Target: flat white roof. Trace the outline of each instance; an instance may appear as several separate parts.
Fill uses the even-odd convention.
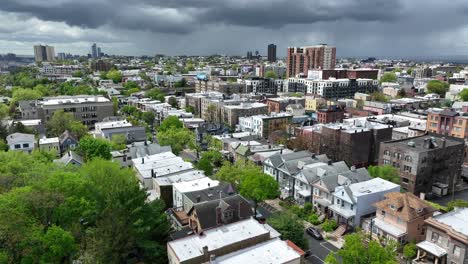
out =
[[[132,124],[126,120],[119,120],[117,121],[113,121],[99,122],[95,123],[95,127],[97,131],[104,129],[111,128],[132,127]]]
[[[59,143],[59,138],[57,137],[53,137],[55,138],[43,138],[39,139],[39,143],[40,145],[42,144],[46,144]]]
[[[458,208],[453,211],[445,214],[443,214],[433,217],[433,220],[437,221],[450,227],[457,232],[458,232],[466,236],[468,236],[468,208]]]
[[[216,258],[216,264],[226,264],[253,263],[260,264],[283,263],[287,263],[296,260],[300,259],[301,255],[294,249],[288,245],[286,241],[283,241],[279,239],[273,239],[242,250],[236,251],[232,253]]]
[[[158,177],[157,177],[152,180],[160,186],[171,185],[175,183],[187,182],[196,180],[197,179],[206,178],[206,177],[203,171],[197,170],[190,169],[183,171],[179,171],[172,173],[169,175],[165,175]]]
[[[367,181],[356,183],[349,185],[350,190],[352,191],[354,196],[358,196],[365,195],[369,193],[376,193],[390,190],[396,188],[400,189],[400,186],[396,184],[386,180],[379,178],[374,178]]]
[[[31,126],[40,125],[42,123],[41,119],[33,119],[31,120],[21,120],[17,121],[20,122],[25,126]]]
[[[269,233],[269,230],[252,218],[243,220],[216,228],[205,230],[202,236],[196,234],[183,238],[169,242],[168,245],[174,252],[180,262],[195,258],[203,255],[203,247],[207,246],[209,251],[225,247],[235,243],[238,243],[248,239]]]
[[[418,242],[417,247],[418,247],[438,257],[441,257],[447,254],[447,251],[441,247],[431,242],[427,241],[423,241],[419,243]]]
[[[189,192],[197,191],[206,189],[210,187],[215,187],[219,185],[219,181],[210,179],[209,177],[206,177],[194,180],[185,182],[183,182],[173,183],[173,188],[178,190],[178,191],[182,193]]]
[[[97,102],[99,103],[110,102],[110,100],[102,96],[61,96],[57,97],[53,97],[45,98],[42,102],[43,105],[52,105],[71,104],[79,104],[91,102]]]

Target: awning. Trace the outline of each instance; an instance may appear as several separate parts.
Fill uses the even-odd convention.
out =
[[[437,257],[441,257],[447,254],[447,251],[441,247],[431,242],[427,241],[423,241],[419,243],[418,242],[417,247]]]
[[[311,192],[307,190],[299,190],[298,193],[303,197],[307,197],[311,196]]]
[[[320,198],[318,198],[313,200],[322,206],[327,207],[331,205],[331,202],[328,200]]]
[[[355,212],[342,208],[336,204],[332,204],[334,205],[329,206],[329,210],[330,209],[336,213],[347,219],[348,219],[355,216]]]
[[[393,236],[397,238],[402,236],[406,234],[406,231],[402,229],[397,227],[398,226],[393,225],[381,220],[382,219],[375,218],[373,220],[376,227]]]

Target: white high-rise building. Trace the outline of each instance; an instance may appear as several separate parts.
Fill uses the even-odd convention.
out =
[[[55,51],[53,46],[43,45],[35,45],[34,47],[34,51],[35,61],[37,62],[50,61],[54,61],[55,59]]]

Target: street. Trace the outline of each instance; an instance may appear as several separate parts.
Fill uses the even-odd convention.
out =
[[[304,230],[305,236],[309,243],[309,250],[312,254],[306,258],[305,263],[318,264],[323,264],[326,257],[331,251],[335,252],[339,249],[329,243],[325,240],[317,240],[308,234]],[[265,203],[259,203],[257,209],[258,212],[262,214],[266,218],[268,218],[277,211],[269,205]]]
[[[325,259],[327,256],[331,251],[336,252],[338,249],[329,243],[325,240],[317,240],[311,236],[306,233],[305,235],[307,238],[309,242],[309,250],[311,251],[311,255],[306,259],[306,263],[319,264],[323,264]]]
[[[441,205],[446,206],[448,202],[450,202],[452,199],[452,194],[451,196],[450,194],[443,197],[437,197],[430,199],[428,199],[429,201],[437,203]],[[454,200],[458,199],[465,200],[465,201],[468,200],[468,189],[464,189],[466,190],[460,191],[455,193],[453,197]]]

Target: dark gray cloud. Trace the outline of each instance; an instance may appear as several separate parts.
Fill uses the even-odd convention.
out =
[[[71,52],[88,52],[90,42],[104,42],[109,52],[132,54],[152,54],[156,53],[177,54],[204,54],[211,53],[244,54],[246,50],[261,50],[270,42],[277,43],[280,56],[288,46],[313,44],[325,41],[338,47],[338,56],[364,55],[415,55],[437,53],[462,53],[468,50],[467,42],[462,40],[468,38],[468,3],[464,0],[452,0],[449,4],[436,0],[231,0],[46,0],[0,0],[0,38],[6,44],[0,46],[0,52],[6,52],[5,47],[25,47],[35,42],[48,42]]]

